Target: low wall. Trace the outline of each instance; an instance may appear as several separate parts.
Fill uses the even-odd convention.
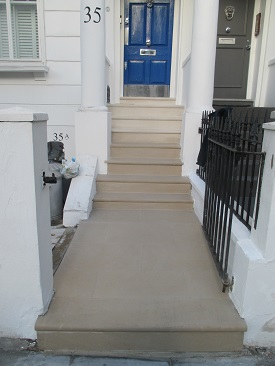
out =
[[[229,295],[239,314],[247,323],[247,331],[244,338],[244,345],[271,347],[275,345],[275,290],[274,286],[275,270],[275,261],[269,258],[265,258],[251,237],[251,233],[240,221],[233,217],[232,231],[231,236],[231,244],[229,256],[228,270],[230,279],[234,275],[234,285],[232,291]],[[191,173],[190,178],[192,186],[192,194],[194,201],[194,210],[201,223],[203,219],[203,208],[205,184],[197,175]]]
[[[0,169],[1,173],[0,208],[0,225],[1,239],[0,262],[0,337],[19,338],[37,338],[34,326],[38,316],[46,312],[53,294],[53,280],[49,190],[48,185],[43,186],[42,177],[43,171],[47,172],[48,165],[47,154],[47,128],[46,123],[48,116],[44,113],[37,113],[18,108],[0,110]]]

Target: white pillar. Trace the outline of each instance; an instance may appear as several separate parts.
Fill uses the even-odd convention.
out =
[[[82,108],[102,107],[106,105],[106,92],[105,69],[105,0],[81,0],[80,22],[81,40],[81,104]]]
[[[0,263],[0,337],[36,338],[35,325],[38,316],[46,312],[53,294],[53,278],[50,216],[49,187],[42,185],[42,173],[48,169],[47,148],[47,114],[41,113],[35,113],[17,108],[0,111],[0,169],[1,173],[0,208],[0,224],[1,240]]]
[[[198,129],[200,125],[202,111],[212,109],[213,94],[214,88],[214,77],[216,50],[217,27],[218,21],[219,0],[195,0],[194,5],[194,12],[192,38],[192,43],[189,86],[188,101],[183,119],[182,157],[183,161],[183,175],[188,175],[196,171],[196,161],[199,149],[200,137],[198,133]]]
[[[272,122],[263,124],[264,131],[263,150],[266,154],[262,184],[260,204],[258,220],[256,230],[252,227],[252,238],[266,260],[271,261],[275,261],[275,247],[274,243],[275,237],[275,227],[274,223],[275,215],[275,122]]]
[[[217,28],[218,20],[219,0],[195,0],[194,17],[192,39],[191,64],[190,67],[190,83],[188,103],[187,109],[193,111],[199,112],[212,108],[214,84],[214,74],[215,66],[216,48]]]
[[[81,88],[82,92],[81,106],[78,112],[76,112],[75,129],[75,134],[76,156],[81,155],[86,155],[98,158],[98,165],[99,173],[103,174],[107,173],[107,165],[106,161],[109,159],[109,155],[111,135],[111,116],[106,106],[106,99],[107,93],[105,75],[105,31],[105,0],[81,0],[81,14],[80,18],[81,24],[81,80],[82,84]]]

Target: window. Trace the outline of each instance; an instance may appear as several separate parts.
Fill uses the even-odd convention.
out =
[[[0,60],[35,60],[40,58],[39,50],[38,31],[37,0],[0,0]]]

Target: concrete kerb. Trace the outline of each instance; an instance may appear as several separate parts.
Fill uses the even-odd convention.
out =
[[[12,366],[16,365],[25,366],[35,365],[44,366],[116,366],[179,366],[183,365],[196,366],[200,365],[211,366],[215,365],[228,366],[232,365],[253,366],[275,366],[275,349],[248,347],[239,352],[221,353],[214,352],[212,353],[165,353],[157,354],[145,352],[143,353],[136,353],[126,358],[122,353],[117,352],[112,355],[107,357],[103,354],[85,355],[80,355],[56,354],[41,352],[37,349],[36,341],[28,339],[16,339],[0,338],[0,365],[7,366]]]

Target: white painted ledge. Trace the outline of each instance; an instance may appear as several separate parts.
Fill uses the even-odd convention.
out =
[[[63,213],[63,225],[66,227],[74,227],[80,223],[80,221],[88,219],[91,212],[92,208],[93,199],[96,193],[96,178],[98,171],[97,157],[94,157],[86,155],[78,156],[77,155],[76,159],[80,164],[79,175],[72,179],[68,194],[64,208]]]
[[[11,62],[0,62],[0,74],[3,73],[32,73],[35,80],[46,80],[46,77],[49,71],[49,68],[45,65],[41,63],[35,62],[26,62],[15,61]]]
[[[48,119],[48,114],[43,112],[36,112],[17,106],[19,107],[14,107],[1,110],[0,111],[0,122],[32,122],[47,121]]]
[[[263,129],[270,130],[275,130],[275,122],[268,122],[263,124]],[[275,111],[272,111],[271,114],[271,118],[275,118]]]

